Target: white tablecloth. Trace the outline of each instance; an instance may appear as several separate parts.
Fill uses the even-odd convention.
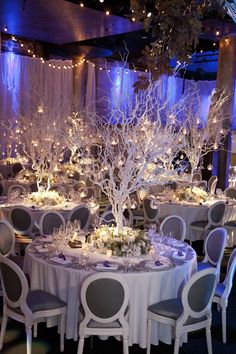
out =
[[[197,205],[185,204],[187,205],[181,204],[176,204],[166,202],[168,203],[160,203],[160,219],[170,215],[176,215],[180,216],[185,220],[186,224],[186,239],[193,241],[201,239],[203,235],[202,232],[195,231],[190,229],[190,224],[195,221],[203,220],[207,220],[208,216],[208,212],[210,204]],[[236,203],[230,203],[226,206],[225,217],[224,221],[236,220]]]
[[[138,344],[142,349],[146,347],[147,307],[156,302],[177,296],[179,287],[183,284],[196,269],[196,256],[195,252],[191,250],[193,253],[189,261],[172,269],[146,272],[139,272],[119,273],[124,277],[128,284],[130,293],[129,314],[130,333],[129,338],[129,345]],[[36,254],[26,251],[24,270],[29,274],[31,281],[31,289],[42,289],[58,296],[67,303],[67,312],[66,337],[69,339],[73,338],[77,341],[78,320],[78,310],[80,302],[79,297],[82,282],[85,277],[94,272],[94,270],[85,271],[85,270],[74,269],[60,265],[54,265],[46,261],[42,258],[38,258]],[[166,325],[160,325],[158,332],[155,323],[153,326],[152,344],[158,344],[159,339],[169,344],[171,343],[171,327]],[[70,251],[78,255],[79,249]]]

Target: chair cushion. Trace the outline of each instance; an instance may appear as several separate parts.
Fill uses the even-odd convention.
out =
[[[229,221],[224,224],[224,226],[226,226],[227,228],[227,226],[231,227],[235,227],[236,229],[236,219],[235,221],[233,220],[231,221]]]
[[[213,265],[209,262],[197,262],[198,271],[203,270],[209,268],[215,268],[214,265]]]
[[[112,322],[106,323],[100,323],[93,320],[91,320],[88,325],[89,328],[121,328],[121,325],[118,320]]]
[[[223,293],[224,292],[226,287],[225,286],[223,283],[218,283],[216,287],[215,294],[213,294],[217,297],[221,297]]]
[[[148,307],[148,311],[149,311],[155,314],[170,318],[175,320],[178,318],[179,318],[183,311],[183,308],[181,300],[177,298],[172,298],[174,299],[165,300],[154,304]]]
[[[205,228],[207,226],[208,222],[207,220],[201,220],[199,221],[195,221],[190,224],[191,226],[201,228]]]
[[[32,290],[34,291],[30,291],[28,295],[26,300],[28,305],[30,309],[33,313],[39,311],[48,310],[52,310],[58,308],[60,308],[66,306],[66,303],[57,297],[51,294],[41,290]]]

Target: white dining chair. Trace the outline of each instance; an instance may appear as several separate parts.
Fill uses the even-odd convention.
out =
[[[31,354],[32,348],[32,326],[37,325],[38,322],[44,322],[46,317],[56,316],[60,316],[60,350],[64,352],[65,313],[66,315],[66,303],[54,295],[41,290],[34,290],[30,291],[26,277],[22,270],[14,262],[7,258],[0,256],[0,272],[2,284],[4,301],[3,304],[3,314],[0,337],[0,350],[2,349],[7,323],[8,317],[25,324],[27,340],[27,354]],[[37,334],[35,330],[33,334]]]
[[[199,270],[205,269],[211,267],[215,267],[216,269],[217,281],[219,281],[221,264],[223,257],[227,239],[227,233],[225,229],[221,227],[217,228],[216,228],[209,233],[206,239],[205,246],[205,255],[204,259],[200,262],[197,263],[198,269]]]
[[[233,278],[235,273],[236,267],[236,249],[234,249],[230,256],[227,266],[227,272],[223,282],[217,284],[215,292],[213,299],[213,302],[216,303],[220,307],[221,311],[222,331],[223,343],[226,343],[227,339],[227,335],[226,330],[227,329],[226,312],[228,304],[228,299],[232,288],[233,282]]]
[[[129,352],[128,344],[129,326],[126,318],[129,299],[129,289],[127,283],[121,275],[113,273],[107,274],[103,273],[94,274],[86,278],[81,289],[81,301],[84,313],[84,318],[79,326],[79,341],[77,354],[83,354],[84,340],[87,336],[95,335],[102,336],[121,336],[123,339],[123,354],[128,354]]]
[[[185,241],[184,240],[186,236],[186,224],[183,218],[177,215],[169,215],[171,216],[167,216],[161,223],[159,231],[165,235],[172,234],[173,237],[178,240],[183,241]]]
[[[213,195],[214,193],[215,195],[216,186],[218,181],[218,177],[216,176],[211,176],[209,180],[208,181],[208,189],[209,193]]]
[[[234,187],[229,187],[231,188],[227,188],[225,191],[225,196],[228,198],[232,199],[236,199],[236,188]]]
[[[225,202],[223,201],[219,201],[215,203],[208,209],[208,215],[207,213],[208,219],[206,220],[201,220],[195,221],[190,224],[190,233],[192,229],[194,231],[198,231],[202,233],[203,241],[203,248],[204,250],[205,241],[207,234],[212,230],[217,227],[219,227],[223,225],[226,206]],[[192,240],[190,234],[190,245],[192,245]]]
[[[14,230],[10,224],[5,220],[0,220],[0,255],[4,257],[7,257],[13,254],[15,245],[15,235]]]
[[[10,185],[7,191],[8,196],[12,196],[10,195],[15,192],[17,195],[18,196],[25,195],[27,191],[26,187],[20,184],[13,184],[11,185]]]
[[[158,216],[159,212],[159,207],[158,202],[157,202],[155,197],[149,196],[148,196],[144,198],[143,203],[144,220],[144,224],[152,223],[156,223],[159,224]],[[155,208],[153,208],[153,202],[155,202]]]
[[[76,220],[80,221],[80,225],[81,229],[86,231],[89,229],[91,218],[91,213],[89,208],[84,204],[83,204],[75,207],[71,210],[68,216],[68,220],[72,221],[72,222]]]
[[[198,330],[204,328],[206,329],[206,334],[208,354],[212,354],[211,329],[212,316],[211,311],[212,300],[213,298],[216,286],[216,278],[215,269],[211,268],[195,273],[188,281],[183,288],[181,298],[174,298],[162,301],[159,302],[148,307],[147,343],[147,349],[146,353],[150,354],[151,344],[152,321],[172,326],[175,340],[174,347],[174,354],[178,354],[182,335],[186,333]]]
[[[13,206],[9,214],[9,219],[10,223],[13,227],[16,234],[25,235],[32,237],[33,237],[33,234],[34,220],[32,216],[31,210],[25,206],[21,205],[17,205]]]
[[[63,217],[59,212],[55,211],[46,211],[41,217],[39,223],[39,230],[41,235],[51,235],[53,234],[54,228],[58,228],[62,225],[65,229],[66,222],[65,224],[65,220]]]
[[[116,221],[114,216],[112,210],[108,210],[104,212],[103,213],[101,216],[100,221],[101,219],[101,224],[104,225],[104,224],[110,226],[114,226],[112,225],[116,226]]]

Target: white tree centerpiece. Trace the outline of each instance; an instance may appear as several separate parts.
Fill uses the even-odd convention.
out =
[[[67,122],[67,116],[63,116],[61,109],[53,109],[49,106],[44,105],[40,105],[36,111],[32,113],[30,117],[23,115],[18,118],[17,126],[14,132],[14,139],[18,144],[18,148],[19,154],[25,156],[32,164],[32,169],[36,172],[38,191],[49,191],[53,178],[53,172],[57,169],[58,163],[63,160],[63,154],[67,145],[67,132],[66,128]]]
[[[148,89],[137,93],[133,101],[129,98],[128,94],[119,98],[114,99],[115,95],[113,91],[111,96],[102,97],[104,107],[108,108],[100,114],[95,113],[91,113],[88,119],[90,127],[96,137],[97,156],[93,158],[93,162],[90,166],[90,177],[95,184],[98,185],[108,198],[111,204],[114,217],[117,225],[118,233],[123,231],[124,221],[123,213],[124,207],[129,200],[129,196],[143,186],[148,186],[164,180],[168,181],[170,175],[174,173],[174,167],[173,162],[178,153],[183,148],[183,134],[182,129],[177,119],[172,119],[169,117],[176,117],[181,106],[184,106],[184,101],[177,106],[167,109],[167,100],[160,96],[161,88],[163,83],[162,78],[154,83],[150,83]]]
[[[191,181],[195,171],[200,164],[200,162],[205,155],[211,152],[219,150],[222,146],[225,138],[228,132],[228,128],[226,125],[226,118],[224,111],[225,104],[227,104],[228,96],[225,91],[221,92],[213,91],[210,98],[211,102],[207,118],[205,122],[202,121],[200,107],[201,109],[201,102],[199,92],[193,89],[189,95],[188,103],[186,107],[184,125],[185,140],[184,138],[185,144],[184,151],[191,165]]]

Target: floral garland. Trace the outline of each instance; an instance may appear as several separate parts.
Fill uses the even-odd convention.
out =
[[[186,188],[179,190],[178,189],[175,193],[175,199],[182,201],[197,202],[202,202],[207,200],[209,196],[207,195],[209,194],[202,189],[197,187],[191,187],[193,188],[187,187]]]
[[[130,253],[136,256],[140,256],[142,254],[147,254],[149,251],[151,246],[150,241],[144,231],[139,229],[133,229],[129,227],[124,227],[122,233],[118,233],[118,229],[114,226],[110,227],[106,225],[102,225],[98,230],[97,228],[92,236],[92,241],[95,247],[101,250],[102,253],[104,253],[108,250],[112,250],[113,255],[122,256],[126,252],[132,252]]]
[[[38,205],[44,206],[45,205],[51,206],[59,204],[65,201],[65,199],[58,194],[59,193],[53,190],[52,190],[50,191],[46,191],[34,192],[30,194],[29,195],[27,198],[29,202],[32,202]]]

